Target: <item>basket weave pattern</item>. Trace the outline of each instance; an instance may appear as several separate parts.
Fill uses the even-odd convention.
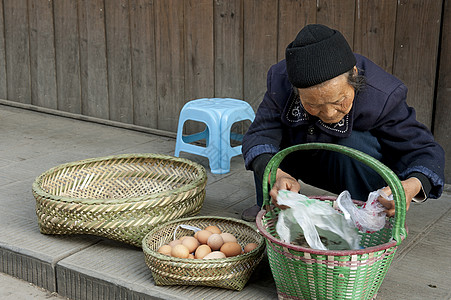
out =
[[[331,150],[345,154],[366,164],[371,167],[384,178],[392,190],[396,207],[395,218],[388,219],[384,228],[376,232],[362,234],[361,249],[355,250],[319,250],[298,246],[283,242],[279,237],[276,231],[276,225],[280,209],[270,207],[269,202],[268,185],[263,185],[264,204],[265,210],[260,211],[257,217],[257,227],[265,238],[270,266],[277,288],[279,299],[370,299],[374,298],[386,274],[398,247],[407,234],[405,227],[405,196],[400,181],[392,171],[373,158],[356,150],[341,146],[329,144],[312,143],[294,146],[281,151],[273,157],[266,168],[264,178],[267,178],[271,173],[271,186],[275,181],[275,173],[280,163],[286,155],[295,151],[317,149]],[[334,197],[311,197],[332,203],[335,199]]]
[[[202,206],[205,197],[206,173],[203,167],[186,159],[154,154],[127,154],[84,160],[58,166],[49,170],[38,177],[33,184],[33,193],[36,199],[36,211],[41,232],[47,234],[90,234],[109,238],[141,247],[142,238],[156,225],[173,219],[196,214]]]
[[[279,299],[372,299],[379,288],[397,249],[396,242],[391,242],[391,226],[389,222],[385,228],[377,232],[362,234],[361,244],[365,249],[358,251],[321,251],[285,243],[280,240],[275,229],[278,217],[273,217],[269,219],[264,217],[264,211],[258,217],[265,230],[263,234],[267,238],[266,243],[269,262],[278,290]]]
[[[157,285],[189,285],[208,286],[224,288],[235,290],[242,290],[249,279],[252,273],[262,258],[265,245],[263,238],[254,228],[242,221],[230,218],[216,217],[192,217],[169,222],[153,229],[143,240],[143,249],[145,256],[146,263],[150,269]],[[243,248],[248,243],[257,243],[258,247],[251,252],[228,258],[207,260],[201,259],[182,259],[168,256],[158,253],[157,250],[163,245],[172,241],[176,231],[176,238],[186,235],[193,235],[193,231],[177,227],[182,224],[194,226],[200,228],[204,228],[210,225],[215,225],[219,227],[222,232],[227,232],[233,234]]]

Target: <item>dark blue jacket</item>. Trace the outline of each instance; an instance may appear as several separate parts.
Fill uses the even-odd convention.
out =
[[[351,111],[345,117],[341,122],[332,125],[324,123],[319,119],[308,114],[303,108],[298,97],[294,95],[292,86],[288,79],[285,60],[281,61],[270,68],[267,78],[267,90],[255,118],[243,140],[243,153],[247,170],[251,168],[251,164],[254,158],[263,153],[276,153],[280,150],[293,145],[311,142],[322,142],[333,143],[338,138],[349,137],[352,130],[363,131],[369,131],[378,139],[381,146],[385,164],[389,167],[404,181],[410,173],[419,172],[429,178],[432,187],[428,197],[437,199],[442,193],[444,181],[444,152],[441,146],[435,142],[433,136],[427,127],[417,121],[414,109],[406,104],[407,88],[400,80],[388,73],[365,57],[356,54],[357,64],[360,74],[365,75],[366,83],[362,91],[356,93]]]

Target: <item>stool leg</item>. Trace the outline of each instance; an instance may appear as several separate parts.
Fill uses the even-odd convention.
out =
[[[249,120],[252,122],[255,117],[253,110],[249,105],[246,109],[237,111],[228,115],[223,117],[221,121],[221,158],[220,156],[221,163],[221,167],[225,173],[230,172],[230,162],[233,157],[242,154],[242,146],[240,145],[233,148],[230,141],[231,138],[238,141],[242,141],[242,135],[231,132],[232,126],[235,123],[239,121]]]
[[[175,149],[174,156],[179,157],[181,148],[182,147],[182,143],[184,143],[183,138],[183,126],[185,121],[181,112],[179,119],[178,127],[177,132]],[[183,113],[183,110],[182,111]]]
[[[211,172],[215,174],[220,174],[227,173],[222,170],[220,161],[221,151],[220,125],[213,115],[205,114],[201,118],[189,117],[184,117],[180,119],[183,123],[178,126],[176,146],[175,153],[177,157],[182,151],[206,157],[208,158]],[[187,119],[205,123],[206,127],[204,131],[186,136],[182,136],[183,124]],[[205,147],[192,144],[190,143],[205,138],[206,140],[206,147]]]
[[[208,144],[205,151],[205,154],[208,158],[211,171],[214,174],[222,174],[227,173],[222,170],[221,165],[221,157],[222,153],[221,146],[222,148],[221,141],[219,125],[215,120],[211,120],[211,124],[207,124],[209,134],[207,140],[208,138]]]
[[[176,143],[174,156],[179,157],[181,151],[188,150],[184,148],[193,148],[189,146],[189,144],[196,141],[201,140],[205,138],[207,146],[208,146],[209,140],[209,133],[208,126],[201,132],[196,133],[189,135],[184,136],[183,134],[183,130],[184,124],[187,120],[190,120],[190,118],[185,117],[181,115],[177,131]],[[192,152],[197,154],[197,151]]]

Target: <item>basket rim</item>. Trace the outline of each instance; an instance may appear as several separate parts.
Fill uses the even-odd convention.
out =
[[[333,256],[347,256],[368,254],[371,253],[388,249],[393,247],[397,247],[397,242],[392,238],[389,242],[375,246],[369,247],[362,249],[340,250],[321,250],[294,245],[283,241],[274,237],[268,232],[263,224],[263,218],[267,212],[266,210],[262,209],[258,214],[256,218],[256,225],[259,231],[265,238],[271,242],[279,245],[285,248],[300,252],[306,252],[312,254],[318,255]],[[402,236],[402,239],[406,238]]]
[[[229,221],[237,223],[243,225],[251,230],[258,232],[252,225],[244,221],[235,218],[216,216],[195,216],[193,217],[189,217],[173,220],[159,225],[154,228],[143,237],[142,242],[142,249],[144,253],[153,257],[159,260],[162,260],[168,262],[185,264],[189,263],[200,264],[223,263],[227,264],[237,261],[245,260],[252,257],[259,255],[259,253],[263,251],[266,245],[264,240],[261,235],[257,235],[260,239],[258,246],[250,252],[241,254],[233,257],[229,257],[225,258],[204,260],[202,259],[195,259],[185,258],[187,259],[178,258],[162,254],[150,249],[148,245],[147,240],[156,232],[169,225],[176,223],[181,223],[187,221],[199,220],[206,219],[214,219],[220,221]]]
[[[164,154],[146,153],[129,153],[127,154],[109,155],[109,156],[89,158],[61,164],[51,168],[36,177],[32,185],[32,191],[41,197],[55,201],[58,201],[70,203],[76,203],[94,205],[110,205],[115,204],[145,201],[150,201],[156,198],[161,198],[168,195],[185,192],[206,184],[207,178],[207,173],[204,167],[198,163],[187,159]],[[194,167],[199,173],[198,180],[192,183],[186,184],[176,189],[167,191],[134,197],[110,199],[112,198],[99,198],[95,199],[87,198],[61,196],[55,195],[47,192],[41,188],[41,183],[43,178],[57,171],[65,168],[103,161],[123,159],[126,158],[151,158],[171,161],[185,163]]]
[[[392,229],[392,236],[398,245],[407,237],[407,229],[405,228],[406,206],[406,202],[405,192],[400,180],[396,174],[386,165],[373,157],[359,150],[347,146],[329,143],[305,143],[291,146],[280,151],[273,156],[266,167],[265,170],[264,178],[270,178],[270,184],[263,183],[263,205],[269,205],[269,196],[268,187],[272,187],[276,180],[276,170],[284,158],[291,153],[300,150],[325,150],[334,151],[348,156],[368,166],[378,173],[385,181],[391,189],[396,207],[394,217],[394,221]]]

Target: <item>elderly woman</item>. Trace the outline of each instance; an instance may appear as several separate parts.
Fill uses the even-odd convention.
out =
[[[286,49],[286,58],[270,68],[267,78],[267,90],[253,122],[243,140],[243,152],[246,168],[253,171],[257,193],[257,205],[243,211],[242,218],[253,222],[262,204],[262,186],[264,169],[273,155],[283,149],[293,145],[314,142],[332,143],[347,146],[365,152],[388,166],[399,176],[406,194],[407,209],[412,200],[417,201],[441,197],[444,181],[444,151],[435,141],[428,128],[416,120],[414,109],[406,104],[407,88],[400,80],[388,73],[365,57],[354,53],[341,33],[323,25],[313,24],[304,27]],[[277,172],[276,181],[270,193],[274,203],[279,189],[286,189],[298,192],[303,190],[298,180],[337,194],[347,189],[351,194],[352,198],[365,201],[370,192],[383,188],[387,195],[392,194],[384,180],[371,168],[345,155],[325,150],[296,151],[285,158]],[[394,214],[394,202],[381,200],[389,217]]]

